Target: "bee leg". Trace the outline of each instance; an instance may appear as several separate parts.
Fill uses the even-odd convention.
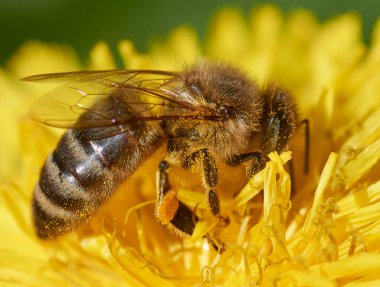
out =
[[[232,166],[236,166],[246,162],[248,162],[247,175],[249,177],[255,174],[264,168],[265,166],[266,161],[262,153],[257,151],[258,152],[253,152],[237,155],[236,155],[229,161],[226,163]]]
[[[236,155],[230,160],[227,163],[232,166],[237,166],[244,162],[251,160],[261,161],[262,157],[262,153],[257,151],[258,152],[253,152],[237,155]]]
[[[199,151],[202,153],[202,161],[203,173],[204,181],[207,192],[207,196],[209,204],[210,209],[213,215],[218,216],[220,213],[220,205],[219,198],[217,192],[214,188],[215,188],[218,182],[219,177],[218,176],[218,171],[217,166],[215,160],[209,153],[207,149],[203,149]]]
[[[202,160],[203,176],[203,181],[207,191],[207,196],[211,212],[226,225],[229,223],[229,219],[225,218],[220,215],[220,205],[219,198],[217,192],[214,188],[218,182],[218,171],[216,163],[213,157],[209,153],[207,149],[201,149],[189,155],[184,158],[181,164],[184,169],[190,169],[191,166],[194,165],[196,160]],[[208,241],[218,253],[223,253],[225,250],[225,244],[219,240],[213,237],[208,233],[204,236]]]
[[[219,177],[218,176],[218,171],[216,163],[214,158],[209,153],[208,149],[201,149],[184,158],[182,165],[184,169],[188,169],[194,164],[196,160],[201,160],[203,171],[203,180],[205,187],[207,191],[207,197],[210,209],[213,215],[220,216],[220,205],[219,198],[217,192],[214,188],[215,188],[218,182]]]
[[[172,226],[177,230],[186,234],[192,235],[195,227],[195,223],[197,222],[197,218],[193,212],[184,204],[178,200],[177,195],[177,191],[170,186],[168,173],[169,165],[167,161],[163,160],[159,165],[157,176],[157,188],[158,194],[156,206],[156,210],[155,214],[158,219],[162,224]]]

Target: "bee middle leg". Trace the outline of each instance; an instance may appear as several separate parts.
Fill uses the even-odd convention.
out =
[[[196,160],[201,160],[202,167],[203,171],[203,180],[207,193],[207,197],[210,209],[213,215],[220,217],[220,203],[218,194],[215,188],[218,183],[219,178],[217,166],[214,158],[209,153],[208,149],[201,149],[184,158],[182,165],[184,169],[188,169],[194,164]]]

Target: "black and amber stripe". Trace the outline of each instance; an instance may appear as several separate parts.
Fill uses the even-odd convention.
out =
[[[118,185],[130,175],[141,163],[147,157],[157,148],[161,141],[157,131],[141,124],[138,128],[128,129],[123,129],[119,127],[68,130],[62,138],[56,150],[49,156],[42,169],[40,179],[35,189],[33,201],[34,221],[37,234],[40,238],[52,238],[72,230],[79,224],[89,218],[104,201],[114,192]],[[102,136],[98,136],[101,131]]]

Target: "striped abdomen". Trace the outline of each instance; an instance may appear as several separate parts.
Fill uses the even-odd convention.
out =
[[[109,198],[121,182],[125,180],[159,145],[162,140],[158,130],[151,128],[143,123],[139,123],[133,126],[93,128],[68,130],[64,135],[55,151],[49,156],[42,169],[40,179],[35,189],[33,201],[34,221],[37,234],[40,238],[54,237],[72,230],[79,224],[89,218],[105,200]]]

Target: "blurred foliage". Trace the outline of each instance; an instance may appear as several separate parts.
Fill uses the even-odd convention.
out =
[[[254,6],[270,3],[274,4],[286,12],[301,8],[310,9],[320,21],[348,11],[356,11],[363,18],[363,37],[366,42],[370,39],[371,28],[379,15],[380,2],[368,0],[337,0],[333,1],[297,0],[288,1],[284,0],[263,1],[243,0],[234,1],[222,0],[196,0],[192,1],[166,0],[157,1],[153,0],[113,0],[105,1],[101,0],[87,1],[61,0],[0,0],[0,34],[2,38],[0,48],[0,65],[4,65],[12,53],[24,42],[30,39],[37,39],[50,42],[66,43],[72,46],[83,60],[93,45],[99,40],[106,40],[114,51],[118,40],[127,38],[132,40],[140,51],[146,51],[152,39],[165,36],[175,27],[185,24],[194,28],[203,40],[207,32],[207,24],[214,13],[220,8],[227,5],[235,7],[247,15]]]

